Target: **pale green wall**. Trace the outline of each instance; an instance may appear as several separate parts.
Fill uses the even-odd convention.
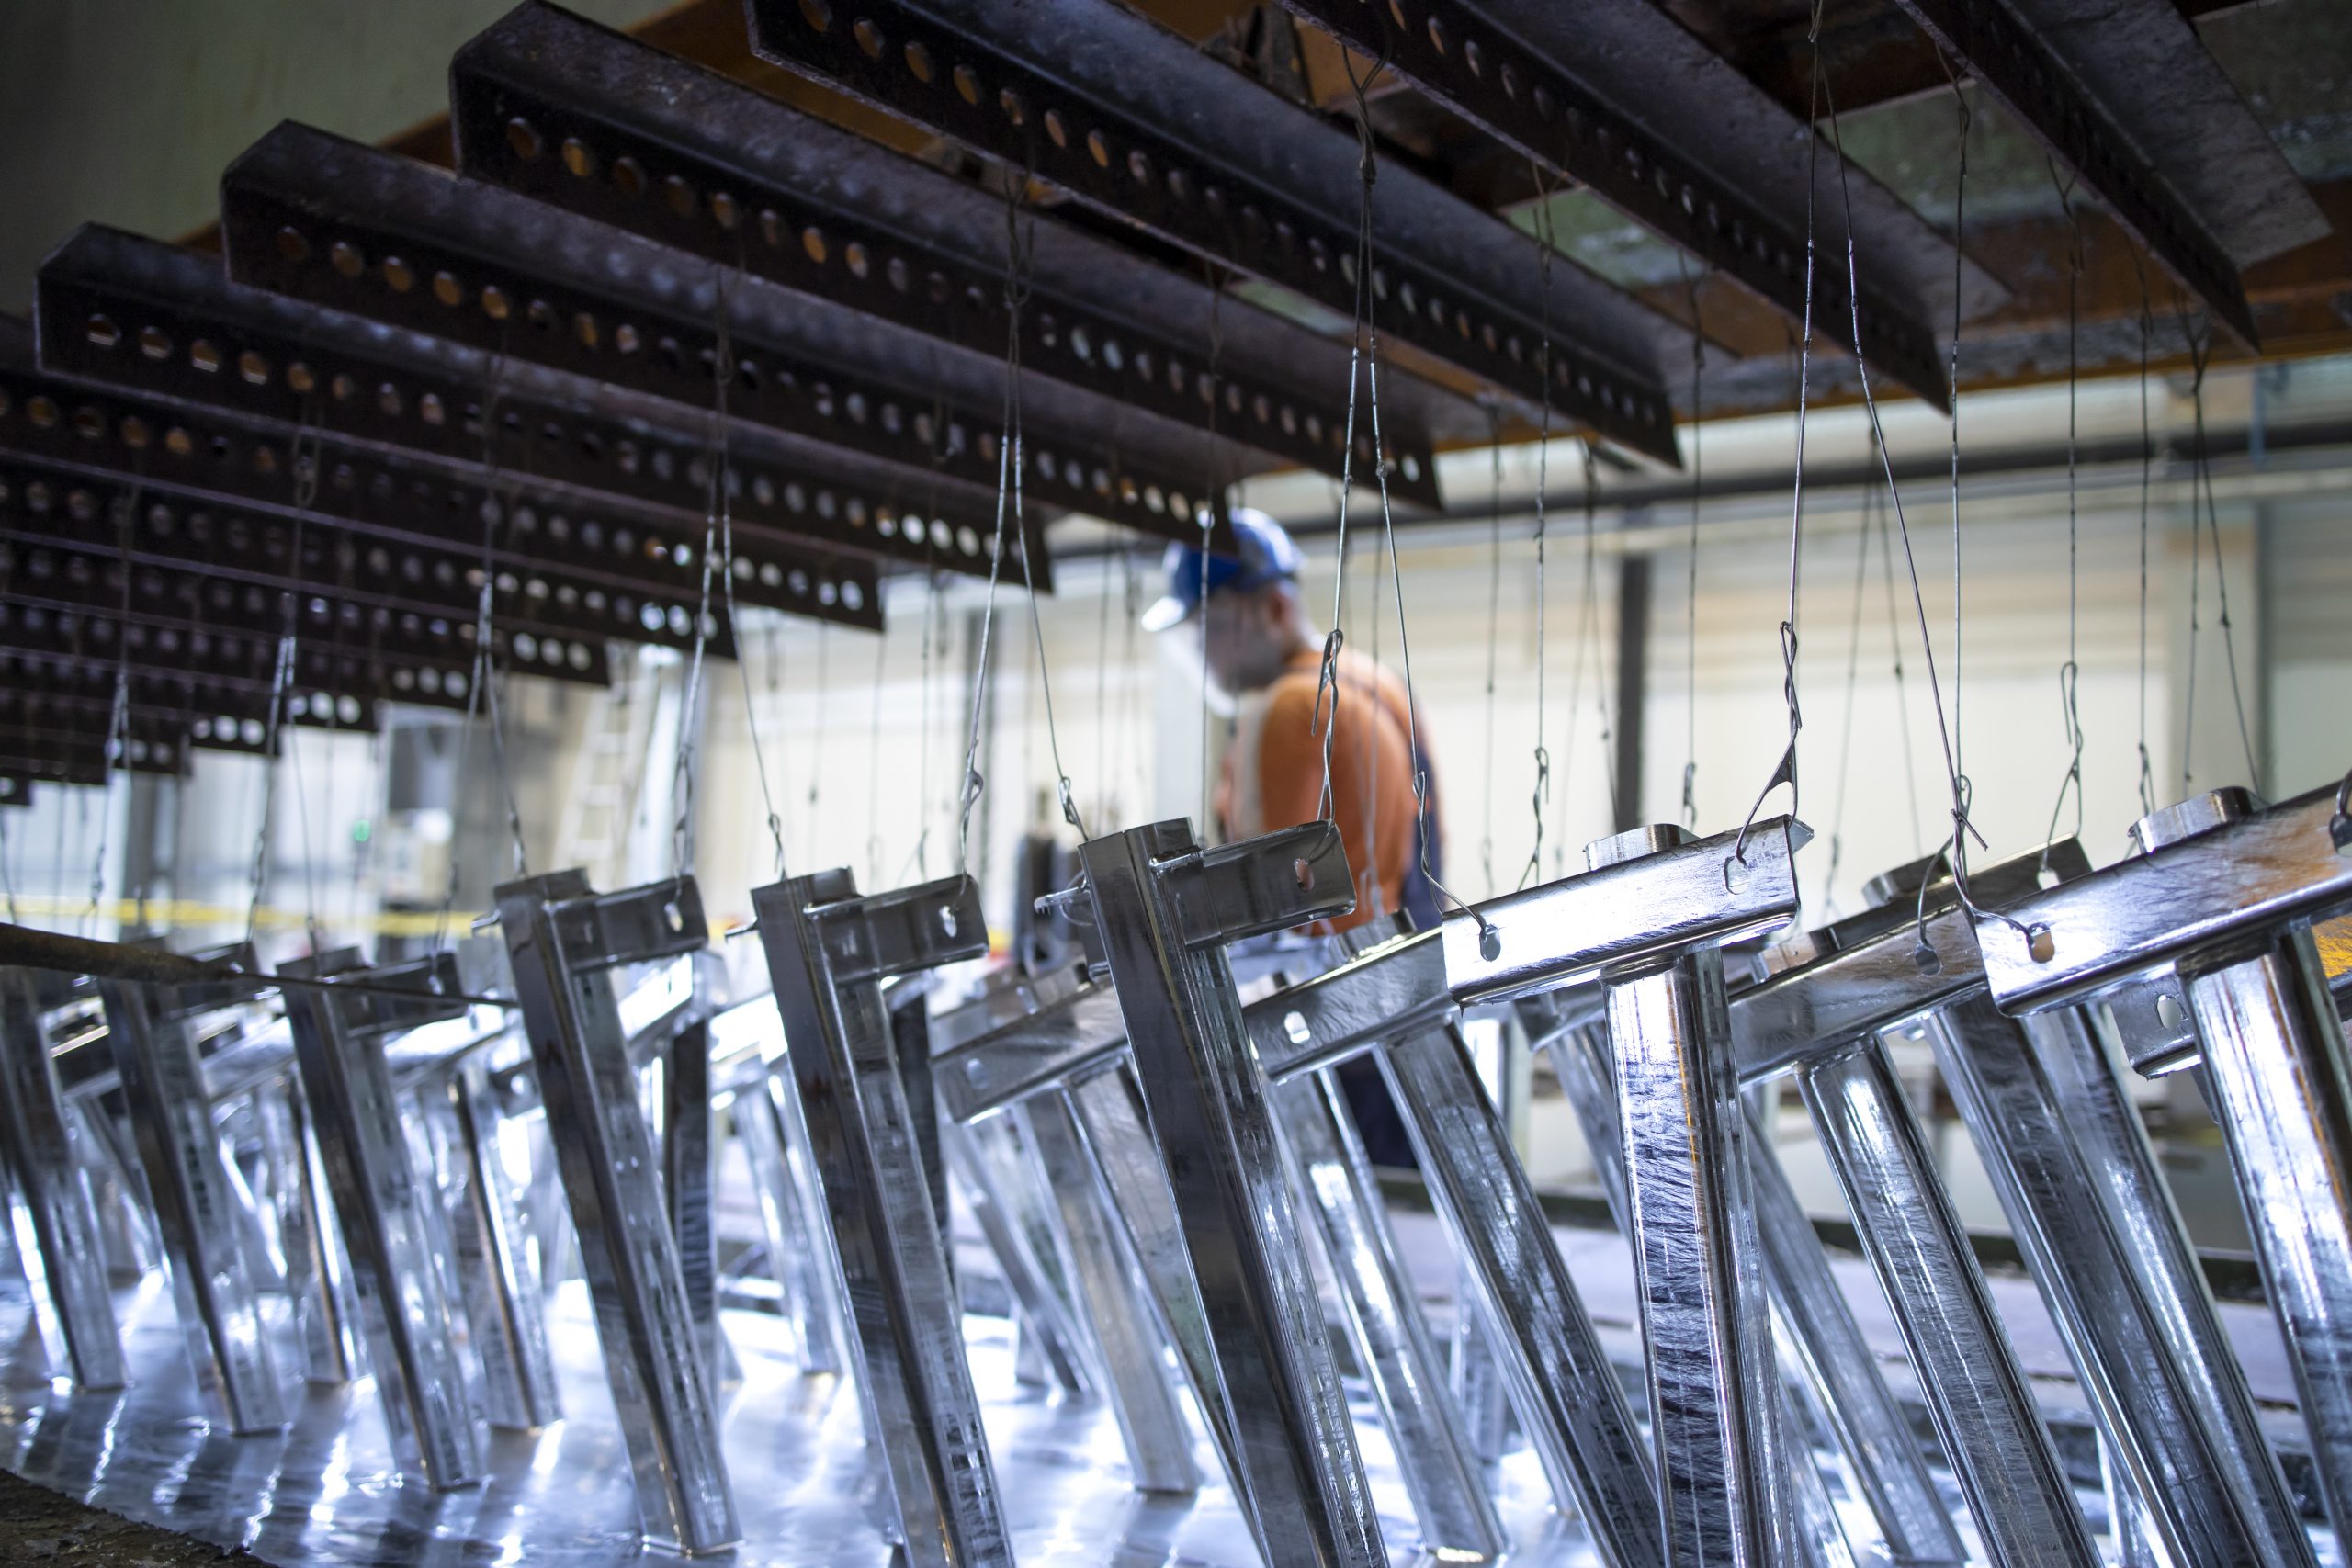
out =
[[[0,0],[0,311],[26,310],[38,261],[79,221],[96,220],[175,239],[211,218],[220,167],[279,120],[292,118],[365,141],[379,141],[446,109],[446,65],[455,48],[508,9],[507,0]],[[573,0],[574,10],[624,27],[664,8],[670,0]]]

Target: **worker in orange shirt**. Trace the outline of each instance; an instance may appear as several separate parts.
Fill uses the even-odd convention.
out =
[[[1325,638],[1303,602],[1299,581],[1303,557],[1284,529],[1261,512],[1239,507],[1233,512],[1230,553],[1170,545],[1166,558],[1166,594],[1145,613],[1145,628],[1159,632],[1197,618],[1208,676],[1238,706],[1215,802],[1214,836],[1231,840],[1310,821],[1322,813],[1326,746],[1317,710]],[[1440,914],[1430,875],[1424,874],[1414,779],[1430,766],[1414,739],[1427,740],[1427,725],[1416,726],[1406,687],[1395,672],[1344,647],[1336,659],[1336,699],[1326,692],[1331,812],[1357,884],[1354,913],[1313,929],[1338,931],[1403,909],[1418,930],[1434,926]],[[1377,1164],[1412,1164],[1400,1123],[1369,1061],[1359,1060],[1341,1077],[1369,1153]],[[1442,877],[1434,779],[1428,789],[1428,873]]]

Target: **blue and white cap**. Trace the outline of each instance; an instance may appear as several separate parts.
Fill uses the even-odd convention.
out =
[[[1145,629],[1158,633],[1189,620],[1199,609],[1204,594],[1227,590],[1251,592],[1283,581],[1296,582],[1303,568],[1303,556],[1286,531],[1267,514],[1251,508],[1234,508],[1230,514],[1233,547],[1207,553],[1204,570],[1203,551],[1196,547],[1170,543],[1164,557],[1166,592],[1145,611],[1140,623]]]

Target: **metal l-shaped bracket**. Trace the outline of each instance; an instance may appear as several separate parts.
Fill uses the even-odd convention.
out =
[[[629,1451],[643,1531],[649,1540],[691,1552],[718,1550],[740,1539],[738,1518],[719,1440],[717,1402],[699,1340],[616,999],[604,971],[620,964],[669,957],[703,947],[707,936],[696,885],[683,876],[621,892],[596,895],[581,871],[570,870],[502,885],[494,893],[562,1187],[571,1213],[610,1383]]]
[[[834,870],[764,886],[752,895],[794,1073],[788,1087],[820,1179],[828,1226],[848,1289],[851,1346],[878,1435],[911,1568],[949,1568],[1009,1561],[1008,1537],[918,1135],[908,1104],[880,981],[986,953],[989,938],[975,884],[963,875],[861,897],[848,871]]]

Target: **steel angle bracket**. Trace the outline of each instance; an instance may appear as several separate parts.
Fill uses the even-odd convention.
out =
[[[1788,945],[1783,953],[1804,953],[1808,958],[1731,996],[1730,1010],[1736,1061],[1742,1084],[1753,1085],[1802,1065],[1810,1057],[1945,1005],[1986,985],[1975,927],[1947,872],[1928,881],[1922,897],[1921,879],[1942,870],[1941,861],[1914,863],[1872,881],[1870,891],[1876,907]],[[2063,880],[2085,875],[2089,868],[2076,841],[2069,840],[1969,871],[1970,895],[1979,908],[2000,910],[2039,892],[2043,869]]]
[[[1007,349],[1001,199],[967,182],[550,5],[522,5],[461,49],[452,62],[453,115],[460,171],[707,260],[992,357]],[[1206,355],[1144,312],[1108,310],[1098,271],[1148,270],[1153,292],[1181,292],[1197,314],[1208,291],[1045,216],[1029,215],[1023,369],[1334,475],[1344,466],[1345,409],[1278,365],[1283,349],[1331,352],[1329,344],[1235,302],[1213,390],[1195,384]],[[1389,482],[1398,498],[1440,508],[1430,443],[1389,413],[1384,423],[1399,463]],[[1122,495],[1115,520],[1189,540],[1198,531],[1187,517]]]
[[[2352,908],[2352,856],[2337,852],[2330,833],[2336,788],[2331,785],[2132,856],[2006,909],[2007,919],[1986,919],[1977,927],[1987,982],[2004,1011],[2020,1013],[2075,999],[2117,981],[2166,970],[2200,967],[2208,958],[2297,923],[2304,923]]]
[[[1059,0],[1009,8],[978,0],[888,0],[859,10],[791,0],[752,0],[753,50],[1064,189],[1095,208],[1212,261],[1297,292],[1346,318],[1353,314],[1359,148],[1354,137],[1199,51],[1183,39],[1107,0]],[[1536,252],[1527,236],[1394,164],[1379,169],[1373,250],[1379,324],[1397,338],[1529,400],[1544,400],[1626,448],[1677,463],[1672,412],[1657,371],[1658,318],[1564,262],[1555,271],[1548,389]]]
[[[103,226],[85,225],[43,261],[33,313],[42,371],[371,446],[401,448],[488,474],[622,497],[691,521],[704,517],[710,491],[707,410],[697,416],[667,400],[646,398],[228,280],[217,259]],[[855,457],[813,442],[780,440],[738,424],[727,459],[741,533],[938,565],[942,569],[985,576],[993,491]],[[543,496],[550,521],[559,504]]]
[[[1384,936],[1369,926],[1331,940],[1349,957],[1317,978],[1274,992],[1244,1009],[1245,1021],[1277,1096],[1319,1092],[1326,1083],[1319,1071],[1352,1055],[1371,1051],[1402,1117],[1436,1205],[1464,1263],[1469,1286],[1510,1399],[1561,1507],[1580,1512],[1606,1562],[1628,1565],[1657,1559],[1657,1491],[1638,1428],[1577,1292],[1549,1236],[1548,1224],[1453,1016],[1442,931]]]
[[[6,445],[10,433],[0,428],[0,533],[22,541],[103,548],[109,544],[137,565],[170,567],[282,592],[333,595],[341,602],[377,610],[473,625],[478,610],[482,554],[448,540],[434,546],[377,537],[324,517],[252,512],[204,493],[153,485],[142,476],[28,460]],[[694,647],[696,602],[692,590],[648,592],[621,577],[610,589],[554,578],[506,551],[496,571],[500,591],[492,624],[503,631],[588,642],[612,638],[652,642],[683,649]],[[723,602],[712,603],[707,647],[717,657],[735,658],[736,638]]]
[[[87,1134],[68,1112],[52,1058],[45,1012],[57,1002],[52,982],[68,977],[13,967],[0,969],[0,1171],[11,1179],[29,1223],[41,1276],[35,1307],[52,1320],[66,1359],[52,1373],[69,1370],[78,1393],[119,1389],[127,1379],[119,1332],[86,1169],[74,1145]]]
[[[289,987],[284,994],[287,1015],[327,1187],[344,1235],[359,1321],[396,1465],[439,1491],[472,1484],[482,1477],[482,1455],[443,1287],[440,1217],[429,1212],[438,1194],[412,1165],[403,1118],[385,1054],[387,1035],[465,1013],[455,953],[370,969],[353,948],[285,964],[289,976],[365,978],[379,988],[362,993]]]
[[[666,959],[707,945],[707,932],[696,885],[683,876],[621,892],[595,894],[582,871],[570,870],[504,884],[494,896],[561,1183],[572,1217],[611,1388],[629,1450],[641,1531],[649,1540],[690,1551],[716,1551],[740,1539],[738,1517],[719,1439],[718,1392],[708,1382],[668,1211],[614,989],[604,973],[620,964]]]
[[[1857,310],[1842,266],[1832,259],[1808,272],[1808,240],[1706,166],[1704,148],[1669,144],[1558,62],[1530,48],[1483,6],[1460,0],[1421,0],[1407,26],[1402,9],[1357,0],[1283,0],[1287,8],[1387,67],[1435,99],[1545,166],[1553,168],[1800,322],[1811,319],[1827,335],[1939,410],[1949,407],[1949,389],[1934,333],[1916,305],[1905,305],[1864,283]]]
[[[108,1045],[118,1072],[159,1234],[164,1243],[182,1333],[196,1378],[239,1434],[282,1428],[290,1418],[289,1404],[238,1229],[240,1204],[217,1130],[191,1016],[250,996],[267,981],[242,978],[175,987],[101,979]]]
[[[1589,871],[1478,905],[1447,918],[1442,929],[1448,980],[1456,1000],[1465,1006],[1505,1000],[1563,986],[1610,968],[1670,955],[1699,946],[1717,946],[1777,928],[1793,918],[1799,906],[1792,854],[1812,838],[1811,829],[1790,817],[1759,821],[1742,834],[1731,833],[1680,843],[1638,859],[1596,865]]]
[[[881,980],[985,954],[989,938],[976,885],[961,876],[861,897],[848,871],[834,870],[756,888],[752,897],[778,1009],[791,1049],[792,1080],[783,1087],[797,1097],[849,1296],[851,1345],[876,1423],[910,1564],[923,1568],[1010,1561],[1003,1507],[964,1348],[945,1250],[883,998]]]
[[[1225,942],[1348,912],[1355,897],[1338,831],[1321,821],[1204,851],[1178,819],[1094,840],[1080,848],[1081,897],[1103,940],[1145,1109],[1165,1168],[1208,1336],[1217,1386],[1210,1396],[1224,1406],[1249,1510],[1268,1561],[1371,1568],[1387,1558],[1297,1224],[1266,1080],[1251,1048],[1224,950]]]
[[[2052,153],[2075,170],[2113,217],[2211,311],[2216,320],[2246,348],[2258,354],[2260,345],[2240,275],[2219,242],[2183,202],[2041,38],[2001,0],[1898,0],[1942,50],[1965,62],[1977,80],[1998,98]]]
[[[673,417],[710,417],[718,338],[714,321],[723,272],[572,212],[295,124],[281,125],[238,157],[222,175],[223,228],[232,280],[623,389],[670,404]],[[994,486],[1001,409],[996,400],[949,392],[948,366],[931,346],[847,316],[824,320],[795,313],[771,291],[750,286],[727,289],[729,417],[975,485]],[[1196,474],[1157,468],[1103,439],[1099,423],[1072,419],[1033,390],[1024,417],[1025,487],[1038,502],[1139,523],[1147,519],[1139,486],[1188,491]],[[1136,486],[1132,507],[1122,502],[1122,479]]]
[[[2144,852],[2013,909],[2025,932],[1979,929],[1992,995],[2005,1012],[2032,1011],[2096,988],[2104,979],[2171,970],[2202,1055],[2200,1084],[2225,1136],[2264,1283],[2294,1373],[2321,1495],[2339,1529],[2352,1517],[2352,1075],[2347,1075],[2343,1030],[2310,922],[2352,903],[2352,861],[2335,844],[2336,789],[2330,787],[2257,811],[2246,791],[2223,789],[2147,816],[2134,830]]]

